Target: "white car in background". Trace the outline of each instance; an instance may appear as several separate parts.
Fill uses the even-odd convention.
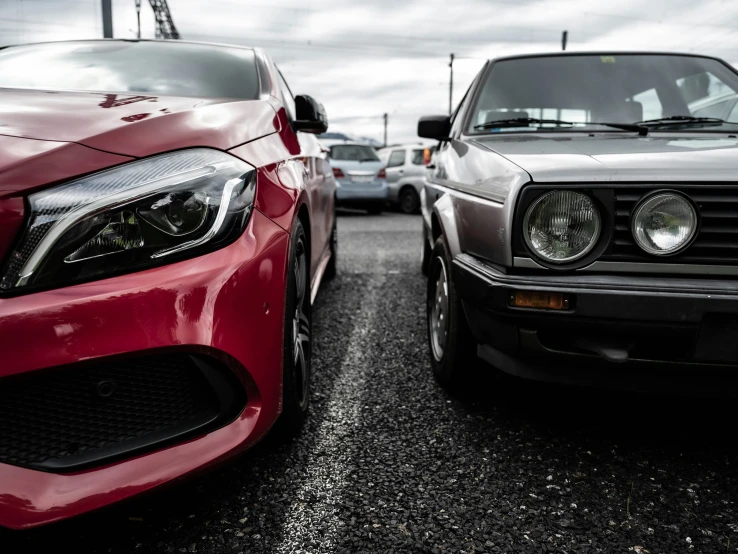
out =
[[[419,213],[421,193],[425,184],[425,177],[426,167],[430,161],[435,146],[427,146],[421,143],[390,146],[379,150],[378,154],[385,166],[386,174],[389,190],[389,199],[390,203],[398,205],[403,212],[408,214]]]

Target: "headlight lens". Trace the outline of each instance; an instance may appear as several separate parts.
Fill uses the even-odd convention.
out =
[[[252,208],[256,176],[252,166],[224,152],[202,148],[175,152],[132,162],[34,194],[29,197],[30,218],[23,236],[11,256],[0,281],[0,289],[9,291],[25,287],[56,286],[160,264],[180,253],[195,255],[205,248],[214,248],[242,232]]]
[[[647,198],[638,205],[632,217],[632,232],[636,242],[645,252],[656,255],[667,255],[676,253],[688,245],[696,233],[698,220],[696,210],[690,201],[677,193],[657,193]]]
[[[570,262],[585,256],[596,244],[601,230],[601,218],[593,201],[585,194],[565,190],[549,192],[543,195],[532,204],[525,215],[523,223],[523,232],[526,243],[531,250],[546,261],[556,264]]]

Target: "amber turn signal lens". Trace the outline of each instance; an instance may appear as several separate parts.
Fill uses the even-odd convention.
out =
[[[510,294],[510,306],[535,309],[565,310],[569,308],[569,300],[561,293],[551,293],[536,291],[517,291]]]

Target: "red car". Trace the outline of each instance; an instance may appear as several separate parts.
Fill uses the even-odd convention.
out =
[[[336,238],[334,204],[335,181],[314,134],[328,129],[324,108],[309,96],[294,96],[271,59],[258,49],[182,42],[109,40],[36,44],[0,48],[0,372],[0,525],[17,529],[32,527],[89,511],[174,480],[250,447],[274,426],[289,435],[299,429],[308,409],[312,303],[322,279],[335,275]]]

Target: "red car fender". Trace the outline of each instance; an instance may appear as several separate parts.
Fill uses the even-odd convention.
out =
[[[291,232],[292,224],[301,206],[306,204],[310,217],[312,214],[305,182],[307,177],[306,166],[303,160],[304,153],[295,133],[290,126],[285,109],[281,106],[275,117],[275,125],[280,129],[278,132],[229,150],[229,153],[258,168],[255,207],[285,230]]]

